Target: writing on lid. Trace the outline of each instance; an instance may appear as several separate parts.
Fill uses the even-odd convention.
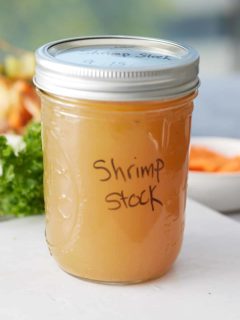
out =
[[[166,54],[168,53],[159,53],[155,51],[148,51],[145,49],[139,49],[132,47],[108,46],[110,47],[101,47],[79,48],[70,49],[59,52],[56,56],[57,59],[64,62],[72,63],[83,66],[89,66],[105,68],[131,68],[154,67],[159,67],[159,64],[168,64],[169,62],[176,61],[182,57]]]

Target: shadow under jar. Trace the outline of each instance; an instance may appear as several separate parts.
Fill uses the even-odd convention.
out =
[[[42,130],[44,161],[44,180],[46,215],[46,238],[50,251],[62,269],[71,274],[83,278],[100,281],[118,283],[131,283],[144,281],[161,276],[171,267],[179,252],[183,236],[188,164],[188,154],[193,100],[197,93],[199,56],[192,48],[168,41],[147,38],[116,36],[78,38],[54,42],[46,45],[37,50],[36,57],[37,63],[35,83],[38,88],[42,103]]]

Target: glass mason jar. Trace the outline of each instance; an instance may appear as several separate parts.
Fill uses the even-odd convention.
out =
[[[71,274],[83,278],[100,281],[119,283],[132,283],[159,277],[168,271],[178,255],[183,238],[188,166],[188,156],[193,100],[197,93],[199,56],[192,48],[167,41],[134,37],[108,36],[102,37],[79,38],[54,42],[41,47],[36,53],[37,67],[34,82],[38,88],[42,103],[42,134],[44,158],[44,180],[46,216],[46,238],[51,253],[62,269]]]

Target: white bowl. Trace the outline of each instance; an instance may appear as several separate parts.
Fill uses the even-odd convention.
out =
[[[193,199],[206,205],[218,211],[227,212],[240,211],[240,172],[232,173],[211,173],[205,172],[189,171],[188,184],[188,196]],[[211,150],[221,153],[227,156],[233,156],[240,155],[240,140],[238,139],[214,137],[193,137],[191,140],[191,145],[195,145],[204,146]]]

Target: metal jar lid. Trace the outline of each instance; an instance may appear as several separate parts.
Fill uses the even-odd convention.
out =
[[[39,48],[36,52],[36,74],[34,78],[34,83],[39,89],[52,94],[72,98],[93,100],[118,101],[158,100],[178,97],[189,94],[195,91],[199,84],[198,74],[199,56],[195,50],[188,46],[164,40],[129,36],[98,36],[96,37],[87,37],[62,40],[47,44]]]

